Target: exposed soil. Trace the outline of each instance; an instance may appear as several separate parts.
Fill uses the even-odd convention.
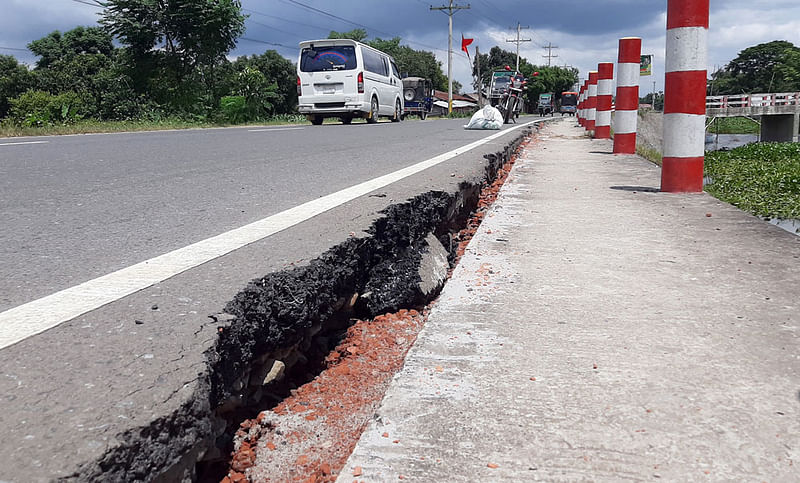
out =
[[[395,373],[402,367],[405,356],[424,324],[430,305],[420,311],[404,309],[367,320],[353,319],[342,340],[324,360],[322,371],[312,380],[291,391],[289,396],[271,410],[263,411],[255,418],[245,420],[236,434],[235,446],[228,474],[222,479],[223,483],[240,482],[334,482],[379,404]],[[460,258],[506,179],[516,157],[511,155],[511,160],[500,168],[494,182],[481,191],[478,207],[468,220],[466,227],[454,236],[456,261]],[[528,136],[516,152],[532,141]],[[387,432],[383,437],[392,438]]]

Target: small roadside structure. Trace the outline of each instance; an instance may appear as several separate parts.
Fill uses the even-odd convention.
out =
[[[478,101],[470,96],[453,94],[453,112],[468,113],[474,112],[478,107]],[[442,91],[434,90],[434,100],[431,115],[440,116],[446,116],[448,112],[448,92]]]

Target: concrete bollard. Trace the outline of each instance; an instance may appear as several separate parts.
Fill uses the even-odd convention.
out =
[[[661,183],[661,192],[701,192],[703,185],[704,144],[705,136],[705,107],[707,64],[707,38],[709,22],[709,0],[668,0],[665,69],[665,91],[663,125],[663,159]]]
[[[597,99],[596,97],[596,122],[594,138],[599,139],[610,139],[611,135],[611,120],[613,85],[613,63],[610,62],[598,63]]]
[[[616,105],[613,122],[614,134],[613,154],[634,154],[636,150],[636,139],[638,115],[641,47],[641,38],[631,37],[619,39],[616,99]]]
[[[589,74],[589,78],[587,90],[587,101],[586,129],[589,131],[594,131],[596,122],[596,113],[597,91],[598,71],[591,71]]]

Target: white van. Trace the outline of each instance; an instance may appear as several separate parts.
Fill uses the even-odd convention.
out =
[[[349,124],[354,117],[366,118],[369,123],[376,123],[379,116],[390,117],[394,123],[401,120],[403,109],[402,83],[397,66],[390,56],[365,44],[350,39],[324,39],[299,43],[301,51],[297,67],[297,88],[299,99],[298,111],[316,125],[322,124],[325,117],[337,117],[345,124]]]

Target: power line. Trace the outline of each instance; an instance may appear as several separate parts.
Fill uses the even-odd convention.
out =
[[[343,22],[386,36],[387,38],[400,37],[400,36],[373,28],[363,24],[335,15],[331,13],[305,4],[296,0],[278,0],[284,3],[290,3],[305,9]],[[404,40],[409,44],[420,46],[429,49],[442,52],[446,50],[422,43],[406,39]]]
[[[374,29],[362,24],[346,19],[325,11],[305,4],[296,0],[280,0],[285,3],[290,3],[305,9],[337,20],[369,30],[384,34],[384,35],[391,36],[391,34]]]
[[[27,52],[28,50],[29,49],[18,48],[8,47],[4,47],[0,46],[0,50],[14,51]]]
[[[271,30],[289,35],[294,35],[297,33],[290,32],[276,28],[272,26],[250,19],[247,19],[248,22],[267,28]]]
[[[89,0],[71,0],[74,2],[83,4],[99,8],[104,8],[104,5],[100,4],[98,0],[93,0],[95,1]]]
[[[291,49],[295,51],[300,51],[299,47],[295,46],[288,46],[283,44],[265,41],[260,40],[246,37],[240,37],[241,41],[242,40],[274,46],[282,47],[287,49]]]
[[[291,23],[299,25],[313,28],[324,31],[330,31],[330,28],[306,23],[299,22],[267,14],[257,11],[250,9],[242,8],[242,10],[251,13],[269,18],[271,18],[285,22]]]

